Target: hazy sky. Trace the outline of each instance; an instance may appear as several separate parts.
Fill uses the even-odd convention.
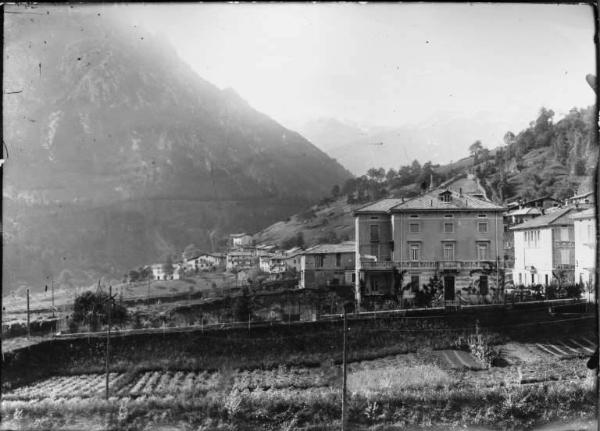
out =
[[[167,36],[183,58],[203,77],[220,87],[232,87],[254,107],[290,127],[295,127],[312,118],[333,117],[363,124],[394,126],[426,122],[433,117],[458,117],[467,119],[482,113],[518,131],[534,119],[541,106],[550,107],[560,116],[574,106],[583,107],[594,103],[595,97],[585,80],[586,74],[595,72],[595,48],[593,42],[593,16],[591,7],[583,5],[479,4],[332,4],[163,4],[135,5],[136,22]]]

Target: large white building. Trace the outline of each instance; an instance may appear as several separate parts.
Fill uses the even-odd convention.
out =
[[[593,207],[571,216],[574,222],[575,259],[575,281],[581,283],[593,285],[595,281],[596,255],[596,240],[595,211]]]
[[[528,286],[540,284],[546,286],[553,282],[574,282],[575,254],[575,242],[573,226],[573,220],[570,216],[573,212],[573,208],[564,208],[535,218],[510,228],[514,233],[514,256],[513,282],[517,285],[523,285]]]

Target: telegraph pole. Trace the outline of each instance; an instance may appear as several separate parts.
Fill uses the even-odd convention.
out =
[[[346,399],[347,379],[347,316],[346,307],[344,304],[343,325],[343,356],[342,360],[343,364],[343,377],[342,400],[342,416],[341,420],[342,424],[341,430],[346,431],[346,417],[347,403]]]
[[[105,369],[106,369],[106,381],[105,385],[106,392],[105,396],[107,401],[109,398],[109,353],[110,333],[111,319],[112,297],[112,286],[109,286],[108,309],[108,322],[106,344]]]
[[[27,288],[27,331],[27,337],[30,338],[30,303],[29,288]]]
[[[54,299],[54,293],[53,280],[53,276],[51,276],[51,282],[52,300],[52,312],[53,317],[55,317],[55,313],[54,306],[55,306]]]

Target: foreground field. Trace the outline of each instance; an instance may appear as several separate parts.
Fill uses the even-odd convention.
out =
[[[2,429],[145,429],[214,430],[245,429],[328,429],[339,425],[341,410],[341,368],[330,362],[313,367],[282,365],[276,368],[234,369],[224,366],[218,370],[132,370],[110,374],[110,399],[104,400],[104,374],[95,374],[54,376],[8,392],[2,395]],[[352,429],[454,429],[475,426],[491,429],[525,429],[555,421],[594,419],[596,399],[593,376],[586,370],[584,358],[573,355],[559,358],[535,344],[510,343],[501,347],[506,350],[507,366],[481,370],[457,367],[436,352],[427,350],[350,363],[348,376],[349,408],[348,420]]]

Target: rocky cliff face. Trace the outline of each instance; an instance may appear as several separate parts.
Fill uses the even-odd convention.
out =
[[[10,14],[5,17],[4,138],[10,155],[4,169],[5,286],[34,283],[44,277],[68,269],[63,278],[82,281],[107,272],[116,277],[128,268],[159,258],[162,253],[177,251],[192,242],[210,248],[209,237],[235,230],[257,230],[302,208],[351,176],[347,171],[299,135],[253,109],[232,89],[221,90],[203,79],[187,66],[164,40],[128,23],[126,18],[92,8],[51,7],[34,9],[37,14]]]

